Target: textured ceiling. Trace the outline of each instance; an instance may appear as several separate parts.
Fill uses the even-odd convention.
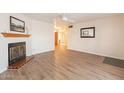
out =
[[[118,15],[115,13],[27,13],[23,14],[34,19],[43,21],[53,23],[56,18],[57,20],[62,18],[62,16],[65,16],[69,19],[74,21],[75,23],[85,21],[97,19],[110,16],[114,15]]]

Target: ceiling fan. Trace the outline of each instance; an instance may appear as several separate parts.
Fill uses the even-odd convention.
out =
[[[66,22],[73,23],[74,23],[74,20],[73,20],[69,18],[64,14],[63,15],[62,14],[60,18],[62,18],[60,19]]]
[[[56,25],[60,22],[61,25],[61,21],[64,22],[65,25],[69,25],[69,28],[72,28],[74,26],[70,24],[73,24],[74,22],[75,21],[67,17],[68,16],[64,14],[60,14],[57,16],[56,17],[54,20],[54,26],[57,30],[58,29],[60,28]],[[62,24],[63,24],[63,23],[62,22]]]

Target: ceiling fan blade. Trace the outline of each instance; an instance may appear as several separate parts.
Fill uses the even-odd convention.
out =
[[[63,17],[62,20],[67,22],[74,23],[74,20],[72,20],[66,17]]]
[[[68,22],[73,23],[74,23],[74,20],[69,19]]]

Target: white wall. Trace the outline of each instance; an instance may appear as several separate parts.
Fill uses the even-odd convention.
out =
[[[114,16],[112,16],[108,18],[99,19],[85,22],[80,23],[76,24],[73,25],[75,26],[71,29],[70,30],[68,34],[68,49],[70,49],[85,52],[101,55],[111,57],[122,59],[124,59],[124,15],[120,14],[122,15]],[[95,26],[96,30],[96,37],[94,38],[80,38],[80,28],[90,27],[91,26]]]
[[[0,34],[0,73],[6,70],[8,66],[8,43],[21,42],[25,41],[26,43],[26,55],[29,56],[33,54],[40,53],[53,50],[54,48],[54,41],[53,26],[52,24],[39,21],[34,20],[27,17],[22,14],[15,13],[11,14],[13,13],[1,13],[0,16],[0,33],[2,32],[8,32],[15,33],[17,32],[13,32],[9,30],[9,26],[10,24],[9,20],[10,16],[13,16],[22,20],[25,21],[26,27],[26,32],[24,33],[30,32],[28,33],[33,35],[29,38],[6,38],[4,37]]]
[[[32,54],[31,51],[32,50],[31,47],[31,39],[29,38],[5,38],[0,34],[0,72],[1,72],[7,69],[8,65],[8,43],[18,42],[22,42],[24,41],[26,42],[27,52],[26,50],[26,55],[28,56]],[[5,13],[1,13],[0,16],[0,33],[2,32],[10,32],[9,27],[10,23],[9,25],[10,22],[9,21],[10,16],[13,16],[25,21],[26,26],[26,30],[25,34],[27,32],[27,28],[31,33],[31,21],[30,19],[26,17],[21,14],[17,14],[13,13],[14,14]],[[13,32],[11,31],[11,33],[15,33]]]
[[[43,52],[50,51],[54,50],[54,28],[53,24],[48,23],[35,20],[33,20],[32,23],[32,44],[33,54],[42,53]]]

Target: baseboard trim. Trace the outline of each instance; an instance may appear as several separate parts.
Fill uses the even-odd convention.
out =
[[[115,57],[111,56],[98,53],[89,52],[85,51],[76,50],[68,48],[68,50],[70,50],[82,53],[86,53],[95,55],[104,57],[108,57],[116,59],[124,60],[124,59],[117,57]]]
[[[84,51],[75,50],[71,49],[68,49],[68,50],[77,52],[82,53],[90,54],[93,55],[105,57],[106,56],[101,55],[96,53],[97,54],[93,53]]]
[[[8,68],[7,67],[5,68],[0,70],[0,74],[6,71]]]
[[[33,56],[45,53],[54,52],[56,50],[48,50],[50,51],[45,51],[38,53],[31,54],[33,55],[35,55]]]

